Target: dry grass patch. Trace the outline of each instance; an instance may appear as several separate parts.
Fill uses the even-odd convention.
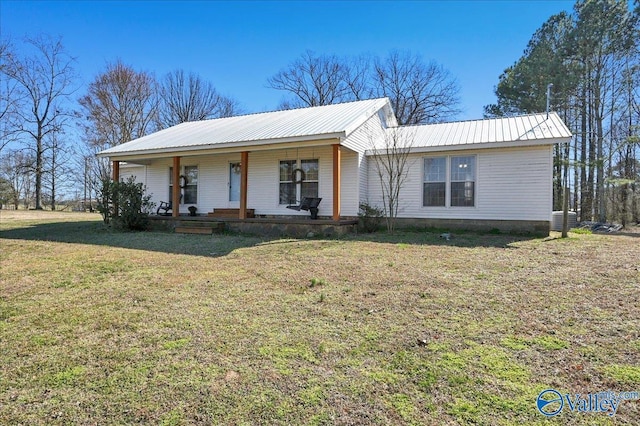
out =
[[[354,236],[337,240],[270,240],[238,235],[206,236],[153,233],[121,234],[105,230],[95,215],[7,215],[0,216],[0,342],[0,424],[48,424],[89,423],[232,424],[547,424],[535,407],[536,394],[549,387],[566,392],[639,391],[640,240],[633,236],[572,235],[570,239],[531,239],[500,235],[462,234],[447,242],[430,233]],[[562,424],[633,424],[640,416],[639,402],[625,401],[612,421],[608,416],[565,412],[556,419]]]

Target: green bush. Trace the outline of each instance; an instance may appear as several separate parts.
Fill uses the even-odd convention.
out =
[[[358,219],[359,217],[359,227],[365,231],[371,233],[379,230],[383,219],[383,213],[382,209],[372,206],[367,203],[360,203],[359,206]]]
[[[145,195],[146,187],[141,183],[135,183],[135,177],[131,176],[125,182],[115,182],[109,179],[103,180],[99,200],[98,209],[102,215],[105,223],[112,225],[115,229],[133,231],[139,231],[148,229],[149,223],[149,214],[153,209],[154,205],[151,201],[151,195]]]

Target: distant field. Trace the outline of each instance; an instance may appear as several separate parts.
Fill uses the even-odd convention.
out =
[[[341,239],[280,240],[230,234],[209,236],[162,233],[115,233],[103,228],[99,215],[84,213],[0,212],[0,424],[209,424],[236,425],[541,424],[639,424],[640,401],[623,401],[615,415],[571,412],[567,407],[550,421],[536,410],[536,396],[548,387],[570,394],[606,391],[640,391],[640,234],[614,235],[570,234],[570,239],[539,239],[502,235],[455,234],[450,242],[425,232],[349,236]]]

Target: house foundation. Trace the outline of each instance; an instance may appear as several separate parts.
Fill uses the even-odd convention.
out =
[[[191,229],[207,227],[217,230],[223,230],[270,237],[289,237],[298,238],[321,237],[335,237],[351,233],[356,231],[358,221],[354,219],[336,221],[329,219],[321,219],[313,220],[299,217],[291,218],[284,217],[272,218],[250,218],[246,219],[228,218],[215,218],[200,216],[195,217],[187,216],[180,216],[176,218],[165,216],[150,216],[152,229],[173,231],[181,229]]]
[[[514,220],[491,220],[469,219],[451,219],[397,218],[396,226],[399,228],[433,228],[451,230],[464,230],[480,232],[494,232],[497,230],[503,233],[507,233],[524,234],[538,236],[548,236],[550,231],[550,221]]]

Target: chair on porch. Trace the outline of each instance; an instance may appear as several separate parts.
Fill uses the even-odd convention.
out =
[[[168,216],[170,215],[169,210],[173,211],[172,200],[171,200],[167,202],[163,201],[160,201],[159,207],[157,209],[156,214],[159,215]],[[180,194],[179,203],[181,203],[183,198],[183,194]],[[165,213],[160,213],[161,210],[165,211],[163,212]]]
[[[318,207],[322,199],[323,198],[311,197],[303,197],[301,200],[299,205],[291,205],[287,206],[287,208],[298,211],[302,210],[309,211],[312,219],[318,219]]]

